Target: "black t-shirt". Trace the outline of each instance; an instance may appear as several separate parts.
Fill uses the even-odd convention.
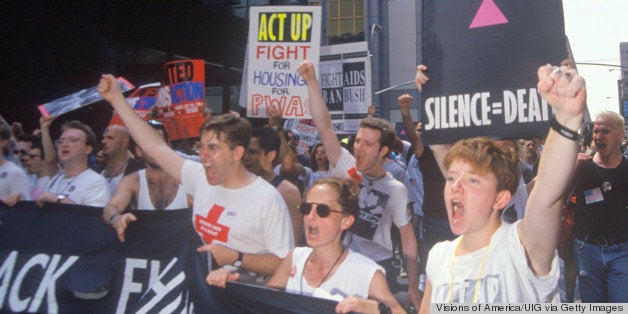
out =
[[[575,217],[574,234],[576,238],[583,239],[587,236],[591,237],[606,236],[616,241],[623,241],[627,240],[628,222],[628,160],[624,157],[619,166],[613,169],[605,169],[592,162],[585,164],[578,170],[576,178],[578,180],[575,190],[576,196]]]

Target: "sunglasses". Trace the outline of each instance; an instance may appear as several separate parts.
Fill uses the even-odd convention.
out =
[[[316,203],[310,203],[304,202],[299,205],[299,209],[302,214],[304,215],[308,215],[311,211],[313,205],[316,205],[316,211],[318,216],[322,218],[326,217],[332,212],[343,214],[347,214],[346,212],[340,211],[332,210],[328,205]]]

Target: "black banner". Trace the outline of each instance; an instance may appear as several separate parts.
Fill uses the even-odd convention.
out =
[[[192,227],[191,209],[171,211],[134,211],[138,220],[128,226],[125,243],[120,243],[114,231],[101,220],[102,208],[56,204],[48,204],[41,209],[32,202],[21,202],[15,207],[0,206],[0,312],[63,313],[154,313],[159,312],[198,313],[269,312],[278,313],[333,312],[336,302],[291,294],[265,288],[237,283],[229,283],[227,289],[211,288],[204,282],[208,271],[207,254],[195,251],[202,243]]]
[[[423,62],[429,69],[430,82],[424,87],[421,120],[424,128],[423,141],[430,144],[451,143],[460,139],[478,136],[486,136],[498,138],[544,137],[548,131],[552,108],[542,100],[536,89],[538,66],[549,63],[556,65],[568,57],[561,0],[472,0],[466,1],[442,0],[438,1],[423,1]]]

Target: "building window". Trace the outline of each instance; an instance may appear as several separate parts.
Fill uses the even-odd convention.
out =
[[[364,40],[365,15],[364,0],[329,0],[328,3],[329,20],[328,33],[330,41],[330,44],[334,44],[361,41]]]

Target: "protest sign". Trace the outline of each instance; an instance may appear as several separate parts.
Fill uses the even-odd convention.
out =
[[[284,124],[284,129],[291,131],[298,136],[299,140],[299,145],[303,150],[307,150],[314,145],[320,141],[316,127],[312,120],[304,119],[287,119]]]
[[[157,98],[158,115],[163,117],[163,122],[171,140],[185,139],[199,136],[199,130],[205,119],[201,116],[202,109],[205,105],[205,69],[203,60],[180,60],[166,63],[163,67],[162,85]]]
[[[370,60],[366,41],[354,43],[326,46],[321,47],[321,53],[319,71],[320,84],[323,97],[331,115],[333,131],[339,134],[349,134],[356,133],[359,127],[360,120],[367,116],[367,109],[371,102],[371,77]]]
[[[47,118],[53,116],[58,116],[63,114],[97,102],[103,99],[97,90],[97,86],[91,87],[44,104],[38,106],[38,109],[42,115]],[[122,77],[118,77],[117,80],[122,92],[126,92],[136,87],[135,86]]]
[[[465,138],[483,136],[506,139],[526,137],[543,137],[547,132],[552,113],[550,106],[542,99],[536,88],[538,66],[549,63],[556,65],[568,57],[561,0],[532,0],[528,1],[506,0],[496,2],[492,0],[463,0],[423,1],[423,63],[428,67],[430,80],[423,88],[421,120],[424,128],[423,141],[428,144],[449,143]]]
[[[124,244],[119,241],[114,230],[101,219],[102,209],[88,206],[48,203],[41,209],[32,202],[20,202],[14,207],[0,206],[0,312],[18,313],[22,312],[75,313],[281,313],[333,312],[337,302],[236,283],[228,283],[226,289],[209,287],[205,281],[208,271],[208,254],[195,251],[203,244],[192,227],[192,209],[160,211],[132,211],[138,220],[128,225]]]
[[[284,118],[310,119],[309,99],[304,81],[296,71],[298,65],[303,61],[308,60],[316,63],[319,59],[321,24],[321,8],[317,6],[251,6],[250,11],[248,50],[246,89],[247,97],[247,117],[266,117],[266,109],[271,106],[276,107]]]
[[[156,104],[158,94],[160,86],[160,83],[152,83],[150,84],[146,84],[139,87],[130,94],[126,99],[130,107],[135,111],[137,115],[145,121],[149,119],[150,115],[150,111],[152,107]],[[114,113],[108,125],[123,125],[123,123],[118,115],[114,112]]]

